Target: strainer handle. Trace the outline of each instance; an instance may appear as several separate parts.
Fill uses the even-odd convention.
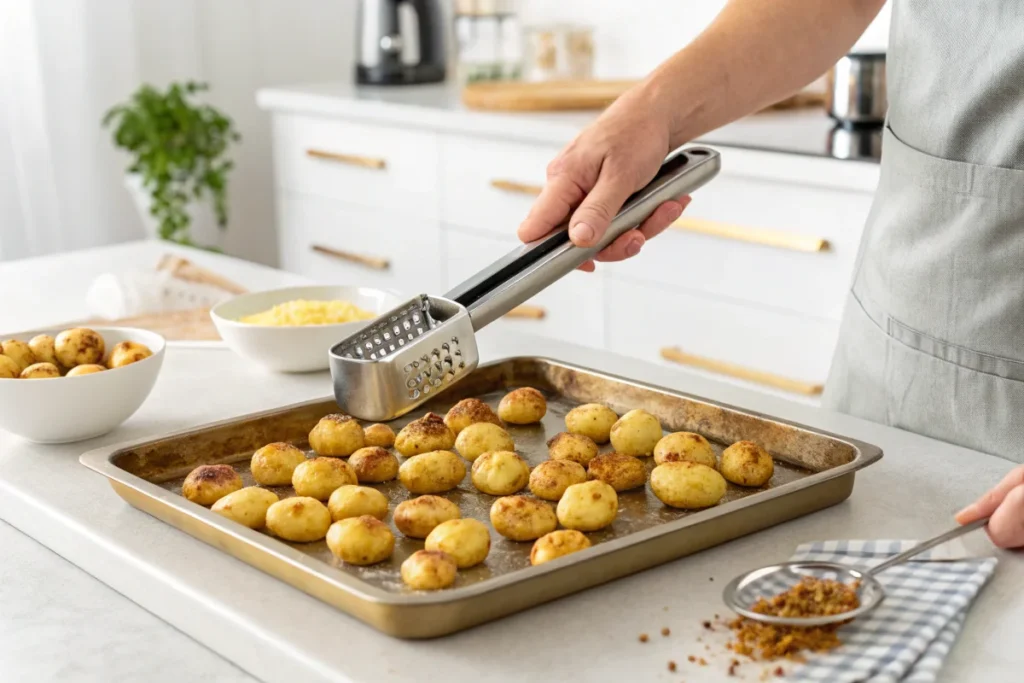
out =
[[[653,180],[627,200],[598,244],[589,248],[576,247],[569,239],[567,224],[561,226],[544,237],[518,248],[449,292],[445,297],[461,304],[468,309],[474,329],[478,330],[518,306],[595,256],[622,234],[642,223],[664,202],[691,193],[706,184],[719,172],[721,164],[719,152],[706,147],[690,147],[669,156]]]
[[[872,576],[892,567],[901,564],[925,551],[985,526],[989,522],[987,517],[971,523],[957,527],[931,539],[920,543],[907,550],[872,568],[863,573]]]

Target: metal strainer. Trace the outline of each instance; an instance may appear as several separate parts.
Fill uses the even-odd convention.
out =
[[[885,592],[876,575],[892,567],[901,564],[927,550],[987,525],[987,518],[966,525],[960,526],[932,539],[922,542],[874,567],[860,569],[830,562],[794,561],[770,566],[748,572],[734,579],[724,589],[723,598],[727,606],[739,615],[749,619],[771,624],[806,627],[819,626],[845,622],[867,613],[876,608],[884,600]],[[790,589],[806,577],[836,581],[849,584],[858,583],[857,592],[860,604],[856,609],[833,615],[810,617],[784,617],[762,614],[752,610],[760,598],[770,599]]]
[[[363,420],[389,421],[415,408],[475,369],[479,358],[474,333],[591,259],[623,233],[639,225],[663,202],[695,191],[714,177],[720,169],[719,153],[709,148],[692,146],[669,157],[651,182],[628,199],[599,244],[586,249],[573,246],[565,226],[515,250],[441,297],[422,294],[382,315],[360,331],[337,343],[330,351],[330,363],[336,400],[343,411]]]

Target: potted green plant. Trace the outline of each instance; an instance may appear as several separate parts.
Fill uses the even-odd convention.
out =
[[[203,233],[204,224],[214,225],[200,239],[218,239],[228,222],[228,177],[233,164],[227,155],[232,144],[241,139],[231,119],[214,107],[194,101],[197,94],[208,89],[207,84],[191,82],[171,83],[165,92],[146,84],[137,89],[127,102],[112,107],[103,118],[103,127],[113,126],[114,145],[131,153],[131,161],[126,170],[125,184],[133,193],[144,222],[153,236],[184,245],[198,246],[196,235]]]

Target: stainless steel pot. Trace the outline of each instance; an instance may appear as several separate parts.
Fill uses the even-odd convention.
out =
[[[825,106],[829,116],[842,123],[851,124],[883,124],[887,109],[886,74],[886,53],[874,53],[852,53],[845,56],[828,72]]]

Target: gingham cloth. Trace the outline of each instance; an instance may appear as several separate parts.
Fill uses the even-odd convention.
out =
[[[814,656],[804,665],[794,668],[786,679],[792,681],[827,681],[831,683],[930,683],[935,681],[939,670],[963,625],[971,602],[993,573],[997,561],[994,557],[942,561],[948,554],[938,547],[907,563],[889,569],[876,576],[887,592],[885,599],[875,610],[844,627],[840,632],[843,646],[827,654]],[[913,546],[917,541],[829,541],[804,544],[798,547],[793,560],[834,562],[862,567],[877,565],[886,559]]]

